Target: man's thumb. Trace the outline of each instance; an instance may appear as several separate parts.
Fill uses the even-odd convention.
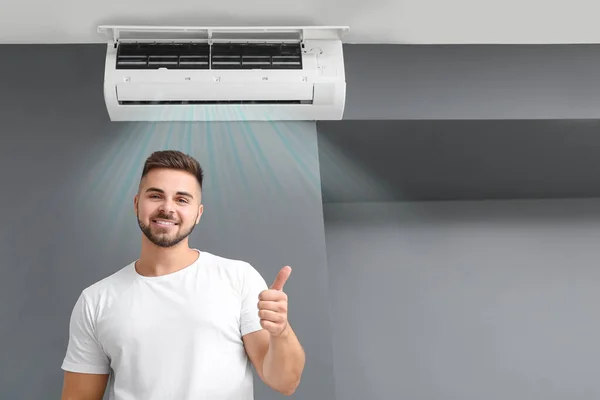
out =
[[[290,266],[285,266],[280,270],[271,287],[271,289],[276,290],[283,290],[284,285],[288,279],[290,275],[292,270]]]

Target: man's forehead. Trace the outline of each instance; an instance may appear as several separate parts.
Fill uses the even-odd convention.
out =
[[[195,177],[191,174],[183,171],[161,169],[150,171],[143,179],[143,181],[150,182],[154,184],[160,184],[167,185],[171,184],[184,185],[193,185],[198,182]]]
[[[187,194],[192,195],[195,197],[201,193],[199,185],[194,177],[189,178],[183,177],[170,179],[166,176],[160,176],[157,174],[148,174],[140,181],[139,190],[142,192],[158,192],[168,194]]]

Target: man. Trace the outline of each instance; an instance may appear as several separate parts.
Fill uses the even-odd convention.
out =
[[[134,209],[143,235],[139,259],[83,290],[71,314],[68,346],[62,366],[64,372],[62,400],[101,400],[108,385],[109,400],[253,400],[252,364],[261,378],[269,387],[285,395],[291,395],[299,384],[305,361],[305,354],[287,319],[287,297],[282,289],[292,270],[287,266],[280,271],[270,289],[258,272],[249,263],[224,258],[188,247],[188,237],[200,220],[203,210],[201,199],[203,172],[196,159],[177,151],[160,151],[152,154],[145,162],[138,191],[134,198]]]

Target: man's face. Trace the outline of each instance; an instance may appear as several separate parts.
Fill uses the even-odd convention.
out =
[[[166,169],[155,169],[148,173],[141,182],[139,191],[134,200],[134,206],[140,228],[150,242],[164,248],[175,246],[189,236],[200,219],[203,209],[199,184],[193,175],[183,171]]]

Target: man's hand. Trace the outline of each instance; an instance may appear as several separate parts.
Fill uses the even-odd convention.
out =
[[[281,269],[270,288],[259,293],[258,312],[261,325],[263,329],[246,335],[243,338],[246,351],[264,383],[280,393],[287,395],[294,393],[300,382],[305,363],[305,356],[304,351],[294,331],[288,321],[288,297],[282,290],[292,271],[288,265]]]
[[[291,267],[285,266],[278,274],[270,289],[264,291],[259,294],[258,310],[261,326],[273,336],[275,337],[283,335],[288,330],[288,297],[283,291],[284,285],[292,272]]]

